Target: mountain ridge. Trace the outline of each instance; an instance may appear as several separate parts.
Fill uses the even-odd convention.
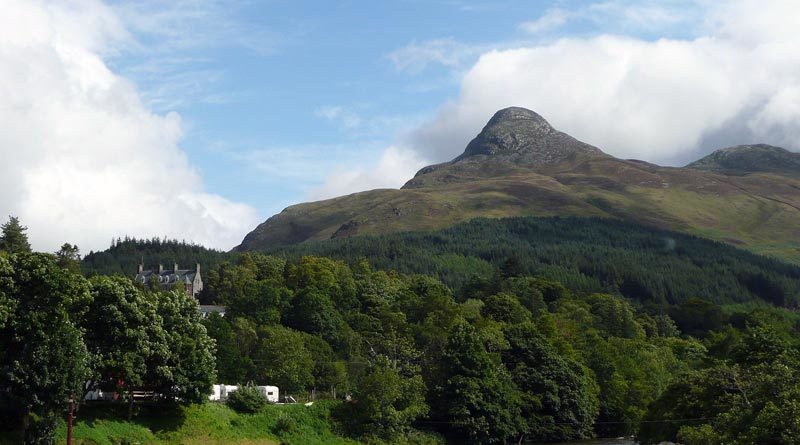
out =
[[[704,157],[687,165],[686,168],[690,168],[715,172],[725,174],[745,174],[759,172],[784,172],[800,174],[800,153],[794,153],[784,148],[765,144],[750,144],[728,147],[719,149]]]
[[[800,173],[790,168],[777,169],[775,158],[763,154],[778,153],[792,159],[799,154],[761,144],[714,152],[736,153],[733,164],[718,159],[731,157],[712,154],[684,167],[664,167],[641,161],[619,159],[553,128],[544,118],[532,111],[516,107],[497,111],[459,157],[451,161],[423,168],[400,189],[382,189],[366,191],[328,200],[294,205],[267,220],[246,236],[237,250],[263,250],[268,247],[358,235],[441,229],[477,217],[542,216],[584,216],[622,219],[654,227],[684,232],[726,242],[791,261],[800,261]]]

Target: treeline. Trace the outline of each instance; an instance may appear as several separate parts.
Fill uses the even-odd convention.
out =
[[[797,368],[786,368],[796,359],[800,324],[798,314],[769,306],[722,307],[703,299],[691,298],[676,306],[635,306],[619,296],[573,291],[555,281],[529,275],[507,264],[492,271],[487,278],[467,284],[458,300],[446,285],[434,277],[373,270],[365,260],[351,265],[327,258],[305,257],[293,262],[258,254],[242,254],[234,264],[226,264],[207,275],[204,299],[228,306],[225,317],[213,316],[203,321],[217,344],[218,379],[228,383],[278,384],[283,392],[331,397],[351,396],[352,402],[342,404],[333,416],[344,432],[365,441],[423,442],[431,437],[419,431],[436,431],[453,443],[516,443],[522,440],[553,441],[638,434],[643,443],[680,439],[684,444],[707,444],[716,435],[736,444],[755,443],[734,439],[744,430],[751,437],[797,437],[800,427],[779,420],[796,406]],[[745,374],[761,359],[784,365],[778,368],[758,366],[759,376]],[[783,405],[770,405],[769,388],[784,391]],[[781,439],[767,443],[796,443]],[[693,401],[695,396],[716,398]]]
[[[732,246],[693,236],[608,219],[560,217],[545,218],[478,219],[436,232],[399,233],[380,236],[363,236],[273,248],[269,253],[295,260],[308,254],[342,259],[351,263],[365,257],[374,268],[435,276],[460,294],[476,276],[486,277],[511,258],[510,266],[523,273],[545,277],[582,292],[605,292],[626,297],[639,302],[658,305],[678,304],[692,297],[699,297],[718,304],[762,300],[778,306],[797,307],[800,303],[800,267],[738,249]]]
[[[610,219],[568,217],[479,219],[436,232],[417,232],[335,239],[275,248],[266,253],[295,261],[303,256],[314,255],[340,259],[352,264],[364,258],[376,269],[434,276],[453,289],[458,299],[473,280],[490,276],[496,268],[509,267],[521,273],[549,278],[580,292],[603,292],[622,296],[641,303],[658,306],[677,304],[695,296],[719,304],[758,300],[785,307],[797,307],[800,303],[800,267],[706,239]],[[113,274],[132,275],[143,257],[147,268],[176,263],[182,266],[200,263],[204,272],[215,268],[226,261],[236,261],[236,255],[182,242],[126,238],[118,240],[107,251],[90,253],[83,259],[82,268],[85,274]]]
[[[81,269],[86,276],[119,274],[127,276],[135,275],[138,266],[143,260],[145,269],[157,270],[159,263],[169,269],[176,262],[182,269],[193,269],[195,264],[199,263],[205,269],[213,269],[230,258],[229,254],[218,250],[210,249],[193,243],[163,238],[140,239],[127,237],[114,239],[108,250],[97,252],[91,252],[83,258]]]

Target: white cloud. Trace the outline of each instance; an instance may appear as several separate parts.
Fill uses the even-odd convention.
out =
[[[357,168],[337,171],[327,177],[326,181],[322,185],[310,189],[306,195],[309,200],[321,200],[359,191],[380,188],[397,188],[401,186],[425,165],[424,161],[418,158],[417,154],[403,147],[393,146],[385,150],[380,158],[374,166],[369,168]]]
[[[456,67],[467,59],[481,52],[480,48],[459,42],[452,38],[444,38],[411,43],[390,53],[388,57],[398,70],[411,74],[417,74],[425,70],[429,65],[438,64],[450,67]]]
[[[758,2],[746,0],[719,5],[715,3],[708,4],[703,35],[694,38],[649,40],[611,35],[564,39],[512,49],[485,52],[463,77],[459,98],[442,106],[436,118],[409,134],[405,140],[421,157],[435,163],[457,156],[496,110],[509,106],[523,106],[539,112],[556,127],[617,156],[642,158],[653,162],[683,162],[703,151],[718,147],[709,144],[729,144],[761,141],[800,149],[800,109],[797,105],[800,83],[800,3],[793,1]],[[640,12],[633,15],[643,22],[673,23],[676,19],[669,12],[658,13],[650,9],[648,14]],[[625,20],[630,20],[631,11],[625,11]]]
[[[177,237],[220,248],[232,248],[259,219],[251,207],[204,192],[201,179],[179,146],[182,134],[180,117],[175,112],[164,115],[154,114],[143,104],[135,85],[110,70],[103,58],[131,39],[115,12],[98,1],[49,2],[22,0],[6,0],[0,20],[0,191],[0,215],[15,214],[28,226],[34,249],[54,250],[63,242],[77,243],[84,251],[106,248],[112,237],[123,235]]]
[[[557,8],[547,10],[538,20],[524,22],[519,25],[520,29],[531,34],[537,34],[550,31],[558,28],[567,23],[570,15],[567,11]]]

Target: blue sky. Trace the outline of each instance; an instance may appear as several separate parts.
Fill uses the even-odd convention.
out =
[[[490,1],[78,0],[5,0],[0,25],[0,155],[0,215],[17,215],[29,227],[34,248],[53,251],[64,242],[77,243],[85,252],[105,248],[113,236],[180,238],[228,250],[259,223],[291,204],[382,187],[399,187],[422,166],[454,159],[497,109],[520,105],[538,112],[557,128],[620,158],[636,158],[667,165],[682,165],[723,146],[760,142],[800,149],[800,2],[793,0],[622,0]]]
[[[512,47],[541,39],[525,31],[524,23],[534,22],[554,10],[575,11],[597,2],[449,1],[406,0],[402,1],[323,1],[186,2],[181,6],[201,11],[196,16],[190,11],[172,11],[167,23],[176,24],[185,41],[166,51],[159,50],[176,37],[148,27],[134,30],[136,39],[149,47],[141,51],[123,52],[109,61],[113,67],[137,84],[150,108],[159,113],[178,111],[186,129],[181,145],[201,174],[207,188],[228,198],[249,203],[265,218],[286,206],[309,198],[308,190],[323,184],[331,168],[347,170],[348,166],[370,166],[400,134],[433,117],[440,105],[457,97],[462,73],[485,51]],[[648,39],[687,36],[693,31],[686,26],[661,28],[655,32],[620,22],[604,23],[586,19],[571,21],[544,35],[547,40],[562,36],[587,36],[612,30]],[[140,15],[152,14],[161,4],[155,3],[136,9]],[[435,52],[428,57],[414,55],[414,50]],[[258,165],[253,163],[252,154],[260,153]],[[130,6],[120,2],[123,12]]]
[[[146,51],[121,54],[111,61],[119,72],[136,82],[149,106],[156,112],[178,111],[187,130],[181,145],[201,173],[207,188],[227,197],[253,204],[265,218],[289,205],[305,198],[307,189],[322,184],[329,167],[346,168],[347,164],[365,165],[375,161],[385,147],[402,131],[433,115],[439,105],[458,94],[458,71],[480,55],[468,52],[450,65],[433,64],[405,68],[393,61],[392,54],[406,46],[437,39],[469,46],[513,39],[520,35],[518,25],[527,18],[535,19],[547,9],[546,2],[500,2],[410,1],[391,2],[357,1],[328,2],[262,1],[240,3],[234,7],[208,5],[209,14],[224,13],[232,32],[215,29],[216,15],[191,20],[186,33],[198,33],[198,42],[188,43],[163,54]],[[283,172],[253,166],[247,154],[262,151],[264,162],[273,161]],[[153,35],[144,30],[137,33],[135,38],[157,47],[170,36]],[[161,65],[164,72],[147,69],[150,64]],[[206,41],[205,31],[216,35]]]

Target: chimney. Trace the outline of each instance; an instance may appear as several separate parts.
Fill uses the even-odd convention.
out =
[[[178,265],[179,264],[175,263],[173,265],[173,273],[176,274],[177,274],[178,270]]]
[[[138,266],[138,274],[142,274],[143,270],[143,264],[140,263]]]
[[[196,263],[196,274],[199,274],[200,272],[200,264],[198,263]]]
[[[159,264],[158,273],[161,274],[163,273],[163,265]]]

